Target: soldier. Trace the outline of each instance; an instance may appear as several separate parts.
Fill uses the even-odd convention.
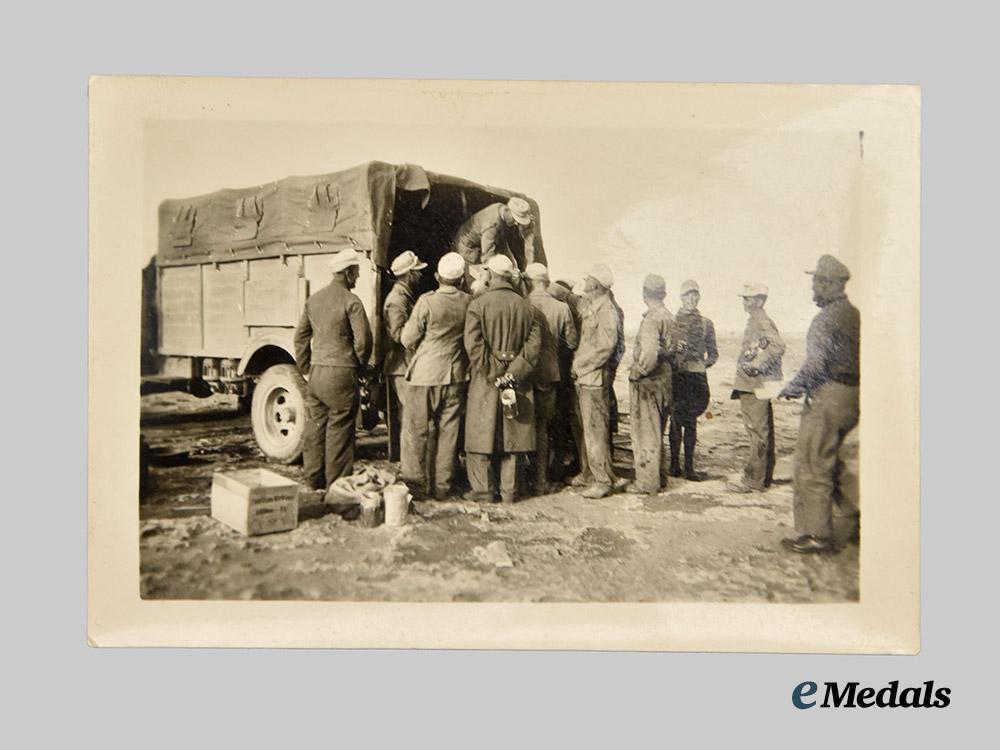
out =
[[[833,540],[832,511],[834,501],[839,495],[839,451],[845,437],[858,423],[860,368],[859,364],[860,324],[859,310],[848,301],[844,288],[851,274],[845,265],[831,255],[822,255],[813,273],[813,298],[820,311],[813,319],[807,335],[806,361],[797,374],[781,392],[778,397],[793,399],[805,396],[794,460],[794,516],[797,538],[783,539],[785,549],[799,553],[831,553],[837,551]]]
[[[575,379],[587,464],[571,482],[572,486],[588,486],[582,496],[589,498],[605,497],[615,489],[615,478],[610,448],[610,419],[608,391],[610,383],[610,373],[615,354],[619,347],[619,316],[611,301],[609,293],[614,281],[612,272],[605,264],[598,264],[586,278],[585,287],[588,303],[582,319],[579,344],[573,360],[573,375]]]
[[[618,303],[613,292],[609,290],[609,299],[618,316],[618,343],[610,364],[608,389],[609,409],[609,445],[613,455],[614,446],[613,437],[618,433],[619,421],[619,406],[616,392],[614,386],[617,376],[618,369],[625,353],[624,319],[624,311]]]
[[[402,344],[413,354],[406,372],[407,403],[403,415],[402,452],[402,478],[416,497],[432,496],[439,501],[450,495],[468,379],[468,362],[463,343],[466,310],[472,297],[461,289],[465,272],[465,261],[456,253],[447,253],[439,260],[436,277],[440,288],[420,296],[401,334]],[[430,452],[428,439],[432,426],[435,437]]]
[[[559,359],[560,371],[560,381],[557,387],[556,406],[556,415],[551,424],[549,478],[555,481],[564,481],[566,477],[580,473],[580,464],[575,435],[579,431],[578,426],[575,388],[572,381],[572,361],[574,352],[570,350],[561,350]],[[579,299],[572,292],[572,282],[561,280],[549,285],[548,291],[556,299],[567,304],[571,315],[571,323],[578,339],[580,326]]]
[[[750,442],[750,451],[742,480],[726,482],[731,491],[743,493],[764,490],[772,484],[775,461],[775,448],[773,411],[770,397],[758,397],[757,392],[765,383],[782,381],[782,359],[785,347],[776,326],[764,311],[768,293],[767,286],[760,284],[745,284],[741,295],[748,318],[734,380],[734,388],[730,398],[740,401],[743,420]]]
[[[642,296],[647,308],[640,326],[633,351],[633,361],[629,373],[631,430],[635,468],[635,481],[626,487],[626,491],[641,494],[655,494],[667,486],[667,469],[664,433],[670,413],[672,389],[672,369],[670,360],[674,352],[673,317],[663,304],[666,293],[665,281],[661,275],[649,274],[643,282]]]
[[[402,330],[414,307],[414,292],[427,265],[419,259],[413,251],[408,250],[399,254],[392,262],[390,270],[396,280],[386,297],[383,306],[383,321],[386,353],[383,368],[388,391],[389,436],[390,442],[389,447],[390,459],[395,461],[400,455],[400,430],[405,403],[404,393],[406,368],[409,356],[401,340]]]
[[[535,469],[535,492],[541,495],[550,493],[553,489],[549,481],[550,435],[556,415],[558,389],[561,380],[560,361],[577,348],[578,336],[568,305],[549,294],[549,270],[541,263],[532,263],[526,267],[523,275],[528,289],[528,300],[538,312],[541,332],[541,352],[534,379],[536,452]]]
[[[470,266],[485,264],[496,254],[506,255],[515,266],[520,261],[527,264],[534,260],[534,243],[531,208],[525,198],[513,197],[506,203],[493,203],[469,217],[458,229],[452,243],[452,250],[459,253]],[[523,246],[523,253],[517,245]]]
[[[535,451],[533,395],[531,379],[539,358],[541,332],[531,304],[514,290],[511,284],[513,265],[507,255],[494,255],[485,266],[486,291],[471,301],[467,311],[464,333],[465,348],[469,358],[470,372],[465,437],[466,463],[472,491],[464,497],[470,500],[492,502],[495,498],[496,483],[491,464],[493,457],[500,462],[500,497],[506,503],[514,502],[517,490],[518,456]],[[505,400],[510,395],[516,396],[513,402]]]
[[[710,393],[706,371],[719,359],[713,322],[699,313],[700,292],[697,281],[687,280],[681,286],[682,307],[678,311],[675,319],[676,341],[676,365],[673,376],[673,409],[671,417],[669,436],[671,459],[669,474],[675,477],[681,476],[679,459],[681,442],[684,448],[684,477],[691,481],[703,481],[706,475],[694,469],[694,456],[697,439],[697,417],[704,413],[709,403]]]
[[[360,299],[351,292],[359,276],[359,264],[366,257],[349,248],[335,254],[329,264],[333,277],[330,284],[309,297],[294,334],[297,368],[308,381],[306,404],[309,417],[304,436],[304,469],[306,480],[312,488],[326,490],[334,480],[353,472],[355,426],[359,405],[358,372],[366,366],[372,350],[372,336],[366,313]]]

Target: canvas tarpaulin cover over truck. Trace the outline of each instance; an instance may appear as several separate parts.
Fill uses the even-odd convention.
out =
[[[506,200],[515,193],[429,172],[416,165],[370,162],[350,169],[324,175],[287,178],[252,188],[226,189],[193,198],[168,200],[160,204],[157,265],[164,266],[246,259],[269,255],[320,253],[351,246],[367,254],[381,269],[388,266],[390,237],[397,190],[423,194],[420,205],[427,207],[438,187],[449,193],[457,190],[475,195],[469,203],[470,212],[490,200]],[[538,204],[522,195],[529,201],[537,226]],[[533,259],[545,262],[539,241]]]

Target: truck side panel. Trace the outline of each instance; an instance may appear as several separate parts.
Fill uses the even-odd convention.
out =
[[[246,272],[245,263],[238,261],[229,263],[205,264],[201,266],[203,289],[204,338],[203,349],[209,352],[217,352],[221,355],[230,356],[241,349],[248,336],[248,332],[244,326],[244,283]]]
[[[173,353],[182,354],[200,351],[202,347],[202,305],[201,272],[198,265],[161,268],[159,288],[160,306],[160,353],[169,354]]]
[[[299,257],[293,256],[283,261],[279,258],[263,259],[249,262],[250,279],[246,282],[245,291],[246,307],[244,321],[247,326],[294,326],[297,322],[304,300],[300,300]]]

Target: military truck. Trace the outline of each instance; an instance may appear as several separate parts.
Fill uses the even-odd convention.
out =
[[[371,426],[388,402],[377,374],[387,347],[381,319],[382,302],[392,283],[388,268],[396,255],[409,248],[433,268],[464,220],[487,205],[517,196],[527,199],[535,221],[533,235],[511,249],[521,269],[530,260],[545,262],[537,203],[524,194],[429,172],[416,165],[370,162],[344,171],[308,177],[290,177],[252,188],[222,190],[197,197],[164,201],[159,208],[158,251],[144,273],[143,312],[142,393],[179,389],[203,398],[214,393],[235,394],[249,411],[256,440],[263,453],[273,461],[290,463],[300,458],[306,416],[303,381],[294,364],[293,331],[308,296],[330,282],[327,262],[333,253],[350,246],[369,257],[354,291],[365,305],[376,341],[370,367],[376,378],[367,384],[362,419]],[[426,274],[417,295],[434,286],[432,274]]]

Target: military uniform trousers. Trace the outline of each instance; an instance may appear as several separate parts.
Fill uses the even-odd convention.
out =
[[[494,432],[494,449],[492,453],[482,453],[466,450],[466,466],[469,483],[473,492],[481,500],[494,500],[497,490],[494,469],[494,463],[499,464],[499,488],[501,499],[507,502],[513,502],[517,495],[519,467],[523,465],[522,455],[527,452],[512,452],[504,451],[504,436],[505,418],[498,398],[496,414],[496,426]]]
[[[558,389],[558,383],[536,383],[534,392],[535,398],[535,438],[536,444],[534,482],[536,491],[547,489],[549,477],[550,447],[553,441],[552,431],[555,425]]]
[[[401,465],[403,481],[412,488],[442,498],[451,492],[466,397],[467,383],[459,383],[444,385],[415,385],[408,382],[405,386],[406,401],[403,411],[403,427],[401,439]]]
[[[610,424],[610,407],[607,388],[603,386],[581,386],[577,385],[580,418],[589,472],[594,484],[610,489],[614,484],[614,476],[611,449]]]
[[[664,433],[671,410],[672,382],[669,374],[661,377],[644,378],[630,382],[630,418],[636,482],[643,491],[656,494],[667,484],[667,460]]]
[[[744,469],[744,481],[746,485],[759,490],[771,486],[776,459],[773,411],[770,399],[758,399],[753,393],[741,391],[739,395],[742,417],[750,442],[749,457]]]
[[[830,540],[833,536],[832,511],[841,468],[838,454],[845,436],[857,423],[859,415],[859,388],[829,381],[820,386],[808,397],[802,413],[794,462],[794,517],[796,532]]]
[[[401,430],[403,425],[405,406],[405,400],[404,395],[408,386],[404,373],[391,374],[386,377],[388,389],[388,414],[389,448],[390,460],[397,460],[401,454]]]
[[[353,472],[353,468],[356,422],[359,406],[359,394],[355,368],[334,366],[312,365],[306,395],[306,405],[309,417],[304,434],[303,459],[306,478],[311,486],[328,488],[333,481]]]

